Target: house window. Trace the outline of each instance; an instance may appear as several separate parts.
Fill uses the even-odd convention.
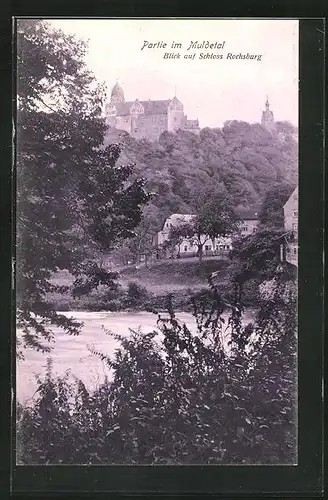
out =
[[[293,214],[296,218],[298,215],[298,211],[294,211]]]
[[[245,227],[242,227],[242,231],[247,232],[248,231],[248,227],[247,226],[243,226]]]
[[[211,250],[211,246],[209,245],[205,245],[205,250],[208,250],[206,251]]]
[[[184,246],[184,250],[186,253],[188,249],[187,246]]]
[[[297,255],[297,247],[294,247],[293,251],[294,255]]]
[[[292,226],[293,231],[297,231],[298,227],[298,224],[297,223],[293,223]]]

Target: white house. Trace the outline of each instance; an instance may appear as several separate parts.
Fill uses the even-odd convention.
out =
[[[233,238],[242,235],[247,235],[256,229],[258,220],[257,217],[257,213],[253,210],[244,210],[239,213],[241,221],[238,231],[234,235],[227,237],[218,237],[212,240],[206,235],[201,235],[201,241],[205,242],[203,248],[203,255],[219,255],[228,253],[232,248],[232,244]],[[171,228],[190,223],[195,217],[195,215],[187,214],[173,214],[166,219],[162,230],[158,232],[155,241],[158,249],[163,248],[163,244],[168,241]],[[188,257],[196,255],[198,250],[195,238],[184,238],[173,250],[173,252],[164,252],[165,257],[173,256]]]

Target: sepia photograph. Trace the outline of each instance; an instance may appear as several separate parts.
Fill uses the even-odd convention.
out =
[[[294,19],[123,19],[16,18],[15,147],[14,171],[16,184],[15,287],[16,314],[15,449],[17,465],[298,465],[298,177],[299,21]]]

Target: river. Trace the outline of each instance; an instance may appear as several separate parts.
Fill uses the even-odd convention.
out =
[[[131,329],[140,329],[144,334],[156,329],[157,316],[151,313],[143,312],[138,313],[124,312],[94,312],[72,311],[62,313],[84,323],[79,336],[71,336],[64,333],[60,329],[53,328],[55,335],[55,342],[51,344],[53,348],[50,354],[45,354],[29,349],[24,350],[24,360],[18,360],[16,367],[16,393],[18,401],[25,403],[31,399],[36,389],[36,375],[44,375],[48,356],[52,358],[54,375],[64,375],[67,371],[79,378],[90,388],[95,387],[101,383],[108,371],[104,362],[90,352],[90,348],[94,350],[105,354],[112,355],[118,346],[117,341],[107,334],[105,330],[124,335],[129,335]],[[176,316],[187,325],[191,331],[196,332],[195,318],[189,313],[180,313]],[[253,314],[247,313],[245,319],[250,319]]]

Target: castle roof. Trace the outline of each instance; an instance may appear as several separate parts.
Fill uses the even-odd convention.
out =
[[[161,114],[167,114],[170,100],[149,100],[147,101],[137,101],[142,105],[144,109],[144,115]],[[130,110],[135,101],[131,101],[129,102],[123,102],[115,104],[116,109],[118,115],[122,116],[130,114]]]
[[[124,102],[124,93],[122,87],[116,82],[111,92],[111,101],[116,102]]]

